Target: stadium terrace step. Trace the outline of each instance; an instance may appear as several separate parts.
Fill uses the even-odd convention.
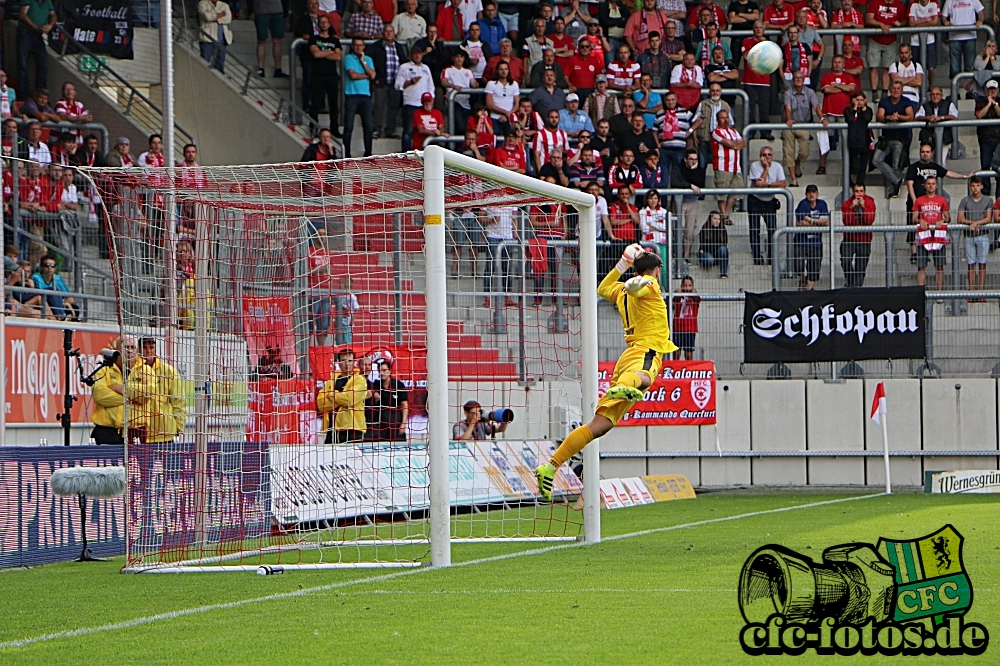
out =
[[[453,381],[486,380],[492,381],[517,380],[518,376],[517,364],[511,363],[484,363],[448,362],[449,379]]]

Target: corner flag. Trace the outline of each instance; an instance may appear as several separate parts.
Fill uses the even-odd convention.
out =
[[[887,405],[883,382],[879,382],[875,389],[871,410],[870,418],[881,425],[883,415],[887,414]]]

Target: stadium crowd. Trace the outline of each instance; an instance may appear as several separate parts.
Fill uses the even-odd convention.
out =
[[[421,149],[429,137],[441,137],[456,151],[515,172],[598,193],[603,241],[663,243],[666,212],[673,202],[635,192],[666,187],[692,188],[683,205],[682,254],[727,275],[729,254],[724,233],[742,197],[727,195],[704,207],[701,187],[740,188],[747,171],[750,187],[798,187],[806,169],[825,176],[828,156],[843,140],[851,158],[851,182],[864,198],[843,197],[844,224],[870,225],[889,208],[867,193],[868,172],[877,169],[884,181],[883,201],[906,191],[906,222],[922,225],[909,241],[920,284],[927,264],[939,265],[945,255],[933,240],[936,230],[957,216],[914,207],[927,194],[926,176],[972,179],[923,158],[911,164],[910,151],[916,131],[918,145],[935,147],[934,123],[959,118],[958,108],[935,83],[938,50],[948,51],[948,77],[972,71],[967,96],[975,99],[975,118],[1000,118],[995,42],[989,40],[977,55],[975,27],[999,16],[976,0],[915,0],[907,7],[898,0],[874,0],[865,6],[847,0],[759,3],[735,0],[724,8],[710,1],[646,0],[528,5],[480,0],[452,0],[437,5],[432,22],[427,2],[346,3],[344,16],[312,0],[296,24],[311,46],[300,53],[306,73],[329,55],[323,39],[335,40],[340,26],[352,45],[343,59],[345,82],[344,144],[349,155],[355,116],[360,114],[369,156],[372,137],[401,138],[401,150]],[[751,252],[756,265],[771,264],[779,201],[772,193],[746,197]],[[815,283],[823,247],[820,232],[795,234],[793,256],[804,290]],[[841,251],[846,285],[863,285],[871,234],[846,234]],[[744,90],[751,122],[783,121],[781,162],[774,159],[775,132],[743,136],[729,89]],[[758,41],[777,41],[784,58],[777,72],[762,76],[747,65],[745,55]],[[479,211],[460,220],[463,233],[477,220],[488,244],[510,238],[510,225],[495,212]],[[977,127],[983,170],[1000,168],[1000,128]],[[968,261],[977,269],[997,242],[977,226],[966,231]],[[797,226],[827,225],[830,220],[811,199],[812,186],[796,209]],[[574,237],[573,221],[558,221],[559,212],[535,216],[549,236]],[[889,29],[929,26],[966,27],[946,34],[928,32],[923,59],[919,35]],[[870,123],[924,121],[924,129],[869,129]],[[740,152],[755,137],[769,142],[745,165]],[[991,204],[979,223],[995,221],[989,178],[983,178],[981,195]],[[847,131],[795,129],[805,122],[848,124]],[[450,137],[445,117],[453,94],[456,138]],[[315,112],[323,105],[316,86],[305,87]],[[331,107],[332,137],[340,136],[338,110]],[[817,29],[844,29],[848,34],[824,39]],[[722,37],[721,30],[752,30],[751,36]],[[819,163],[808,164],[813,140],[819,147]],[[881,34],[850,34],[853,28],[881,28]],[[954,143],[953,128],[944,128],[943,145]]]

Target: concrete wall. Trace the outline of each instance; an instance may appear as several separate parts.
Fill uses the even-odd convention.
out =
[[[213,70],[208,69],[184,48],[175,48],[175,111],[177,123],[193,134],[198,145],[201,164],[207,165],[280,163],[299,160],[305,147],[284,130],[281,126],[252,107]]]

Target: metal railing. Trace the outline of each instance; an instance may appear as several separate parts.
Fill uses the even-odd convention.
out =
[[[917,35],[919,40],[920,63],[927,63],[927,34],[948,34],[957,32],[983,32],[988,40],[995,40],[995,32],[991,26],[985,24],[978,26],[930,26],[889,28],[888,35]],[[834,55],[840,55],[842,51],[842,40],[837,37],[851,35],[882,35],[886,34],[881,28],[829,28],[815,30],[822,37],[833,35]],[[725,37],[746,37],[754,35],[752,31],[741,30],[724,30],[719,33]],[[921,100],[927,99],[928,82],[926,75],[920,85],[920,96]],[[772,36],[782,35],[784,31],[776,30],[767,30],[764,34]],[[936,42],[933,48],[938,47]]]
[[[105,125],[98,123],[87,123],[55,122],[48,121],[40,123],[41,127],[56,130],[60,133],[77,131],[84,135],[91,132],[97,132],[100,136],[102,155],[108,153],[110,149],[110,140],[109,133]],[[26,127],[29,121],[24,121],[15,117],[11,118],[17,123],[19,128]]]
[[[994,125],[1000,125],[1000,119],[965,119],[944,121],[934,123],[917,121],[893,123],[883,123],[873,122],[868,125],[869,129],[883,129],[896,130],[934,128],[936,136],[935,146],[937,163],[941,163],[944,148],[943,143],[943,132],[946,127],[974,127]],[[796,123],[791,127],[784,123],[753,123],[746,126],[743,131],[744,136],[754,132],[778,130],[778,131],[793,130],[824,131],[847,130],[848,125],[844,122],[832,122],[827,125],[820,123]],[[850,190],[850,160],[846,136],[842,136],[840,147],[843,166],[842,183],[843,196],[848,197]],[[746,168],[743,172],[745,185],[749,183],[749,141],[741,151],[741,157]]]
[[[73,60],[80,77],[87,81],[93,90],[111,103],[117,106],[122,114],[138,123],[147,134],[161,133],[163,127],[162,110],[129,82],[108,66],[106,62],[77,41],[59,25],[54,28],[61,36],[61,48],[57,57],[61,60]],[[175,150],[178,155],[183,154],[183,146],[187,143],[194,143],[194,137],[175,122],[174,127],[176,131]],[[84,55],[90,56],[95,63],[92,71],[83,71],[80,65],[80,58]],[[116,98],[112,98],[107,94],[106,89],[116,89],[118,94]],[[71,45],[72,51],[66,52]]]
[[[486,95],[485,88],[465,88],[460,91],[449,89],[447,95],[447,121],[450,134],[456,134],[455,119],[455,97],[460,94],[471,95]],[[750,123],[749,95],[743,89],[723,89],[722,96],[741,100],[743,123],[744,127]],[[534,92],[535,88],[520,88],[520,96],[525,97]],[[651,90],[662,95],[670,91],[665,88],[655,88]],[[702,88],[701,93],[702,100],[709,96],[709,88]],[[621,96],[621,92],[609,90],[608,95]],[[580,107],[582,110],[584,100],[580,100]],[[647,128],[652,132],[652,128]]]
[[[789,226],[777,229],[773,236],[773,244],[775,255],[772,265],[772,289],[781,290],[781,278],[788,273],[781,270],[782,239],[793,234],[841,234],[846,233],[857,234],[864,233],[883,234],[886,246],[886,257],[892,257],[894,250],[894,240],[892,235],[902,232],[915,233],[918,227],[913,224],[897,225],[848,226],[832,223],[828,226],[811,226],[806,228]],[[968,225],[954,223],[948,225],[952,258],[951,263],[953,285],[961,284],[961,243],[957,242],[961,231],[968,229]],[[829,265],[829,273],[831,289],[836,282],[836,270],[839,260],[837,243],[830,243],[831,249]],[[895,286],[895,276],[888,261],[885,266],[886,274],[886,286]],[[979,228],[988,231],[1000,230],[1000,224],[983,224]],[[786,251],[789,244],[785,243]]]

